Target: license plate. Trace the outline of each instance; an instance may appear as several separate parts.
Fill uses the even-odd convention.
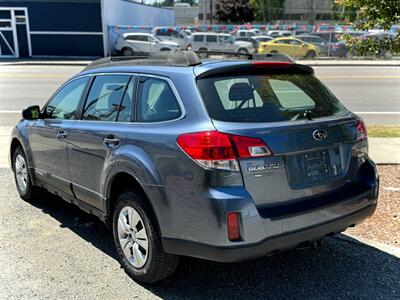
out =
[[[340,152],[338,148],[333,148],[325,150],[312,152],[304,154],[304,174],[307,179],[306,181],[310,182],[327,179],[333,177],[340,175],[342,173],[342,169],[340,157]]]
[[[287,163],[289,179],[291,185],[297,186],[305,184],[315,184],[341,175],[343,171],[341,162],[340,151],[338,147],[332,148],[293,155],[287,157]]]

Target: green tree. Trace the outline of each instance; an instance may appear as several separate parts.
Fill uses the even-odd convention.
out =
[[[280,19],[283,17],[284,11],[284,4],[285,0],[251,0],[250,2],[254,9],[255,15],[256,20],[265,23],[269,22],[273,20]]]
[[[239,23],[250,22],[254,20],[254,14],[252,5],[250,4],[248,0],[219,0],[215,7],[215,18],[221,23]]]
[[[343,7],[345,9],[353,9],[357,11],[357,14],[355,18],[354,25],[358,30],[382,29],[389,30],[393,24],[400,24],[400,0],[336,0],[336,3]],[[400,53],[400,32],[399,30],[395,36],[391,36],[378,38],[370,37],[361,39],[347,35],[344,35],[345,40],[352,46],[352,51],[355,51],[359,55],[374,55],[378,56],[388,51],[392,53]]]

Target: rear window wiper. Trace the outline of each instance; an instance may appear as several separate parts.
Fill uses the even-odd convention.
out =
[[[300,118],[298,117],[303,117],[305,119],[312,121],[312,111],[310,110],[307,110],[300,112],[295,115],[291,118],[291,121],[295,121],[296,120]]]

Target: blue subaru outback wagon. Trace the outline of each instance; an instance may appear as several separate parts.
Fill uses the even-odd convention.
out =
[[[321,240],[324,236],[336,234],[372,215],[377,203],[379,181],[375,164],[368,156],[367,131],[362,120],[344,107],[334,95],[314,76],[312,68],[291,62],[239,60],[201,62],[191,51],[147,59],[103,59],[93,63],[59,88],[42,109],[34,105],[23,111],[23,118],[12,131],[10,158],[19,195],[27,201],[35,200],[41,187],[56,194],[111,225],[120,263],[128,274],[138,282],[151,283],[164,279],[175,271],[180,254],[221,262],[231,262],[255,258],[274,252]]]

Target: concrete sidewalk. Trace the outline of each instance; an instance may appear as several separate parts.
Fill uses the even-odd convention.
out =
[[[349,59],[334,59],[322,58],[320,59],[309,60],[297,59],[296,61],[297,63],[312,66],[369,66],[367,67],[376,66],[387,66],[400,67],[400,60],[396,59],[390,60],[378,60],[371,59],[367,60]],[[0,65],[42,65],[58,65],[69,66],[67,65],[76,66],[85,66],[92,62],[93,60],[62,59],[47,59],[49,60],[41,59],[0,59]]]
[[[369,141],[369,151],[370,155],[375,162],[379,164],[400,164],[400,138],[372,138],[372,137],[368,139]],[[8,126],[0,126],[0,167],[8,167],[9,143],[10,135],[12,127]]]

